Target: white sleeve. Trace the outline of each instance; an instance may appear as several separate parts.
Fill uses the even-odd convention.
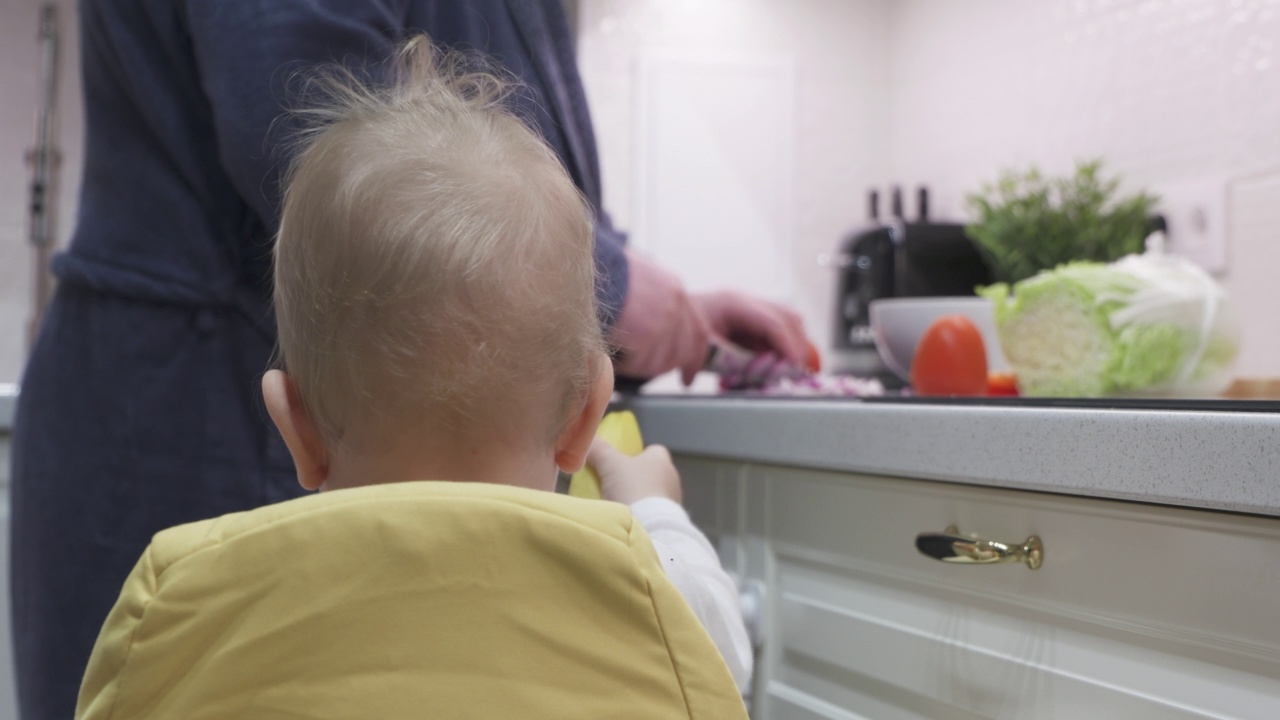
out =
[[[726,662],[740,691],[745,693],[751,680],[753,661],[753,652],[747,635],[736,585],[723,568],[711,543],[693,524],[682,506],[668,498],[652,497],[630,505],[633,514],[649,535],[669,576],[707,631]]]

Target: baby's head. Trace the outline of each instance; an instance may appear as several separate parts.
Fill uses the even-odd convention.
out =
[[[466,453],[480,461],[498,451],[551,458],[573,471],[576,457],[560,458],[560,444],[579,422],[594,426],[604,405],[597,395],[612,381],[595,307],[592,221],[587,207],[554,152],[503,105],[507,85],[491,74],[462,72],[458,56],[440,56],[420,38],[399,53],[393,82],[372,87],[343,72],[321,82],[326,102],[303,114],[317,121],[301,143],[287,182],[275,255],[275,302],[281,355],[288,377],[274,372],[263,382],[268,407],[298,460],[295,444],[320,443],[330,466],[329,485],[409,479],[482,479],[459,477],[378,477],[334,479],[332,464],[342,460],[364,472],[388,472],[385,461],[374,470],[358,460],[433,453],[437,459],[406,472],[467,473]]]

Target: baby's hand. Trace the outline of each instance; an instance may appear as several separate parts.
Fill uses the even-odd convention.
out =
[[[632,457],[623,454],[606,441],[596,437],[588,453],[587,462],[595,471],[600,480],[602,495],[604,499],[629,505],[640,500],[651,497],[666,497],[678,503],[682,501],[681,480],[667,449],[660,445],[649,445],[639,455]]]

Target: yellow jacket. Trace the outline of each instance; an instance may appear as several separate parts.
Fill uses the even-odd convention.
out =
[[[335,491],[167,530],[157,534],[129,577],[98,638],[82,685],[76,717],[86,720],[241,718],[389,719],[396,718],[746,718],[743,704],[715,647],[664,572],[645,533],[622,505],[496,485],[422,482]]]

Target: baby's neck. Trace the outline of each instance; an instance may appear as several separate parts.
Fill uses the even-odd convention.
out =
[[[551,449],[541,453],[515,450],[500,443],[471,443],[463,442],[437,443],[423,442],[417,438],[407,438],[401,441],[387,443],[374,450],[362,452],[339,451],[332,455],[329,475],[321,489],[328,490],[366,485],[425,480],[467,481],[510,485],[550,491],[555,489],[557,470]]]

